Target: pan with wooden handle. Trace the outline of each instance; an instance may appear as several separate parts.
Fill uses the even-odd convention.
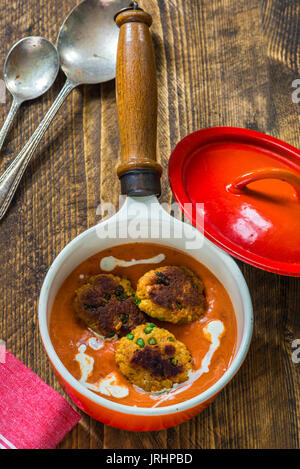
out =
[[[122,191],[127,197],[120,211],[112,217],[83,233],[66,246],[53,263],[45,279],[41,292],[39,306],[39,322],[42,339],[57,376],[65,389],[79,407],[97,420],[119,428],[137,431],[153,431],[176,425],[196,415],[206,407],[216,395],[233,377],[243,362],[249,346],[252,333],[252,307],[247,285],[236,263],[226,254],[209,242],[197,229],[170,216],[159,203],[161,167],[156,161],[157,103],[157,90],[154,53],[149,27],[152,21],[151,16],[141,10],[135,1],[129,8],[120,12],[115,18],[120,30],[117,63],[117,94],[122,160],[118,170]],[[192,256],[211,270],[226,288],[235,309],[238,333],[236,352],[230,366],[220,380],[200,395],[175,405],[153,408],[129,407],[106,399],[88,390],[68,372],[60,360],[50,340],[48,325],[51,308],[56,294],[63,281],[80,263],[94,254],[110,247],[124,244],[148,241],[177,248]]]

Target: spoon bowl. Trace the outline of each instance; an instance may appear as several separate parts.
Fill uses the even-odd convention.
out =
[[[41,37],[27,37],[22,39],[14,45],[8,54],[4,66],[4,77],[6,85],[12,95],[21,101],[36,99],[46,92],[51,87],[55,80],[59,70],[59,59],[57,51],[54,45],[46,39]]]
[[[57,44],[62,69],[67,77],[65,84],[38,127],[23,148],[0,178],[0,221],[6,212],[22,177],[39,143],[64,101],[74,88],[82,84],[95,84],[109,81],[115,77],[117,48],[119,30],[114,21],[115,14],[129,4],[127,0],[85,0],[73,9],[63,24],[58,37]]]
[[[113,20],[115,12],[124,7],[124,1],[116,1],[104,2],[97,0],[89,0],[83,2],[73,9],[63,24],[59,33],[57,44],[62,69],[70,81],[76,84],[94,84],[104,82],[115,78],[116,56],[118,37],[119,32],[118,28]]]
[[[24,101],[31,100],[39,97],[45,93],[51,87],[55,80],[59,70],[59,58],[57,50],[51,42],[41,37],[32,37],[23,38],[12,47],[7,56],[4,66],[4,77],[7,89],[9,90],[13,97],[11,108],[0,132],[0,150],[11,127],[20,106]]]

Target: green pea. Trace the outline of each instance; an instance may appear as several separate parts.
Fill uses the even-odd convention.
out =
[[[157,326],[153,323],[150,323],[149,326],[150,327],[153,329],[153,328]]]
[[[177,361],[174,357],[173,359],[172,357],[171,362],[174,366],[177,366],[178,364],[178,359]]]
[[[169,341],[174,342],[175,342],[175,339],[173,337],[169,337]]]
[[[132,340],[134,339],[134,335],[131,333],[130,333],[126,335],[127,339]]]
[[[135,297],[134,299],[134,303],[138,306],[140,305],[141,301],[139,298]]]
[[[176,303],[178,309],[181,310],[182,310],[182,307],[180,303]]]
[[[149,325],[144,328],[144,332],[147,334],[150,334],[151,333],[153,328]]]
[[[158,342],[154,339],[156,338],[150,337],[152,338],[149,338],[148,342],[150,345],[154,345]]]
[[[145,343],[143,339],[142,338],[138,338],[136,342],[137,345],[141,348],[143,348],[145,345]]]

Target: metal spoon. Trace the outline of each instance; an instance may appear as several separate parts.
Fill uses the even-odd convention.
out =
[[[49,41],[41,37],[27,37],[22,39],[13,46],[9,52],[5,61],[4,68],[4,77],[7,89],[9,90],[13,97],[12,105],[6,120],[0,132],[0,151],[4,142],[6,136],[12,124],[20,105],[25,101],[37,98],[44,94],[53,84],[57,76],[59,69],[59,57],[55,46]]]
[[[12,163],[0,178],[0,221],[4,216],[27,166],[31,159],[34,152],[57,112],[66,98],[74,88],[82,84],[95,84],[110,80],[115,77],[117,45],[119,31],[114,21],[114,16],[119,10],[128,5],[128,0],[85,0],[74,8],[63,24],[58,37],[57,46],[62,68],[67,77],[65,84],[53,104],[32,136]]]

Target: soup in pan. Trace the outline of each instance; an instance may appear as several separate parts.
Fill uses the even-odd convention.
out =
[[[61,361],[73,376],[87,388],[105,398],[128,406],[149,407],[167,406],[190,399],[204,391],[218,381],[230,365],[235,353],[237,337],[237,327],[234,309],[228,294],[222,284],[206,267],[190,256],[174,248],[150,243],[136,243],[112,247],[92,256],[79,265],[67,278],[57,293],[50,316],[50,334],[53,345]]]

